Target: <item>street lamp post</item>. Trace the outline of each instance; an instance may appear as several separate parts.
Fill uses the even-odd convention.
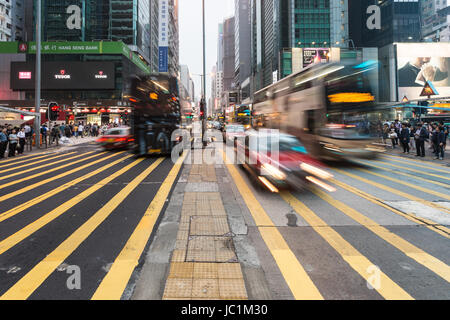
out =
[[[38,149],[40,148],[40,135],[41,115],[40,111],[41,95],[41,19],[41,0],[37,0],[36,15],[37,15],[36,28],[36,69],[35,74],[36,80],[35,89],[35,110],[36,114],[35,119],[35,142]]]
[[[205,0],[202,0],[202,9],[203,31],[203,82],[202,84],[203,88],[203,92],[202,97],[205,108],[205,114],[203,115],[202,122],[202,135],[203,146],[206,146],[206,142],[204,138],[204,136],[206,132],[206,112],[207,108],[206,99],[206,41],[205,20]]]

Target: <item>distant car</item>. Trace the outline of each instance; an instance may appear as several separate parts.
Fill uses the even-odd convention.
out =
[[[237,138],[246,136],[244,126],[240,124],[228,124],[230,125],[226,125],[224,132],[223,130],[224,142],[226,143],[229,141],[235,143]]]
[[[241,152],[245,156],[242,162],[244,162],[243,166],[255,179],[260,186],[263,186],[273,192],[279,192],[279,188],[288,188],[303,189],[309,184],[313,184],[329,192],[334,192],[335,188],[327,184],[325,181],[331,179],[333,176],[320,161],[313,159],[308,153],[303,145],[296,137],[286,134],[261,133],[260,131],[248,131],[244,143],[238,141],[236,150]]]
[[[118,128],[114,128],[107,130],[103,136],[97,140],[100,145],[107,150],[120,149],[126,149],[130,147],[134,143],[134,139],[131,133],[131,129],[127,127],[120,127]]]

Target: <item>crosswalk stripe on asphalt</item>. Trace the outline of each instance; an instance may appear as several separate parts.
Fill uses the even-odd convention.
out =
[[[22,212],[27,209],[36,205],[47,199],[52,197],[67,189],[104,171],[120,163],[133,156],[134,155],[128,155],[104,166],[81,177],[71,181],[44,194],[37,197],[14,208],[0,214],[0,222],[4,221]],[[102,159],[105,161],[111,158],[117,156],[114,154]]]
[[[364,178],[354,174],[335,168],[334,171],[365,183],[376,187],[382,190],[387,191],[400,196],[407,199],[418,202],[445,212],[449,212],[449,209],[432,202],[414,196],[409,194],[387,186]]]
[[[177,177],[187,154],[186,152],[177,162],[164,181],[144,215],[119,255],[114,262],[109,271],[94,294],[91,300],[120,300],[134,270],[139,263],[139,260],[151,235]]]
[[[283,199],[294,209],[296,213],[304,219],[329,245],[333,247],[338,254],[363,278],[370,284],[371,273],[368,272],[369,268],[375,265],[348,242],[338,233],[303,203],[288,192],[285,192],[280,194]],[[379,288],[374,288],[380,295],[389,300],[412,300],[413,298],[397,284],[388,277],[385,273],[381,272],[380,275],[380,284]]]
[[[323,300],[323,297],[295,255],[291,250],[283,237],[254,195],[241,176],[233,164],[225,164],[247,206],[252,216],[255,221],[262,238],[267,246],[293,295],[296,300]],[[227,156],[224,154],[224,158]]]
[[[21,170],[18,172],[4,176],[0,176],[0,180],[4,180],[31,172],[41,169],[49,167],[55,165],[71,160],[81,157],[80,156],[79,154],[72,157],[70,157],[60,160],[47,164],[32,168],[31,169]],[[94,151],[86,153],[86,154],[90,154],[94,153]]]
[[[393,233],[384,227],[381,226],[371,219],[352,208],[342,202],[331,197],[320,190],[314,188],[313,193],[352,219],[371,231],[379,237],[387,242],[418,263],[429,269],[448,282],[450,282],[450,267],[446,264],[438,259]]]
[[[71,155],[77,152],[69,152],[71,153],[60,154],[56,156],[50,157],[42,160],[42,159],[38,161],[32,161],[26,164],[11,168],[10,168],[3,170],[0,171],[0,174],[17,170],[31,166],[33,166],[37,164],[53,160]],[[42,168],[42,165],[41,167],[33,168],[33,170],[36,170]],[[22,172],[25,173],[30,171],[21,171],[22,174]],[[52,165],[52,163],[51,163],[47,165]],[[0,177],[1,179],[1,175]]]
[[[431,163],[427,164],[428,165],[413,164],[417,167],[431,170],[435,171],[449,174],[450,172],[450,167],[448,170],[444,170],[445,167],[438,168],[431,165]],[[396,162],[398,163],[407,164],[407,161],[403,160],[399,160],[390,158],[390,161]],[[413,165],[412,163],[411,165]]]
[[[51,152],[53,153],[43,154],[45,155],[36,154],[27,156],[23,156],[16,159],[12,159],[8,161],[1,161],[0,162],[0,168],[3,168],[13,166],[19,164],[30,162],[40,159],[47,158],[45,157],[50,157],[56,154],[55,152]],[[29,159],[30,157],[34,157],[35,158]],[[22,160],[26,158],[28,158],[28,159],[24,160]],[[3,164],[6,163],[8,162],[8,164]],[[14,162],[12,161],[17,160]]]
[[[128,165],[120,170],[109,176],[73,198],[67,201],[35,221],[0,242],[0,255],[4,253],[31,235],[75,206],[105,186],[112,181],[128,171],[140,163],[143,159],[140,159]]]
[[[105,160],[105,158],[97,160],[63,173],[58,175],[38,182],[32,185],[27,186],[18,190],[9,193],[0,197],[0,201],[3,201],[12,198],[16,196],[27,192],[33,189],[46,184],[50,182],[55,181],[62,178],[70,175],[76,172],[80,171],[93,165],[101,162]],[[15,181],[0,186],[0,189],[6,188],[6,187],[17,184],[24,181],[56,171],[60,170],[66,167],[68,167],[81,162],[84,162],[93,158],[99,157],[104,155],[104,153],[100,153],[68,164],[48,171],[37,174],[33,176]]]
[[[442,175],[435,174],[417,170],[408,167],[397,165],[387,162],[381,161],[377,161],[385,165],[388,165],[394,168],[397,168],[407,170],[416,173],[428,176],[446,180],[450,180],[450,177],[446,177]]]
[[[379,166],[367,161],[354,161],[356,162],[360,164],[361,164],[382,170],[388,172],[396,174],[394,175],[399,175],[411,178],[422,181],[428,183],[434,184],[442,187],[447,188],[450,186],[447,184],[432,180],[426,179],[421,177],[406,173],[398,171],[399,170],[393,170],[385,167]]]
[[[62,264],[66,258],[76,250],[112,213],[144,180],[144,179],[154,171],[165,158],[159,158],[117,194],[62,243],[56,249],[40,262],[22,278],[16,283],[4,294],[0,298],[0,300],[22,300],[26,299],[54,272],[58,266]],[[140,162],[138,159],[136,162]]]
[[[432,221],[422,217],[417,217],[413,215],[409,215],[383,203],[382,200],[374,196],[356,188],[335,179],[331,179],[330,182],[348,191],[369,201],[388,210],[409,220],[420,225],[422,225],[446,238],[450,238],[450,229],[437,224]]]
[[[357,168],[358,171],[362,172],[379,177],[386,180],[391,181],[395,183],[403,185],[413,189],[439,197],[442,199],[450,200],[450,196],[442,193],[438,192],[425,188],[419,186],[414,184],[404,182],[398,179],[393,178],[382,174],[370,171],[365,169]]]
[[[397,156],[385,154],[384,157],[386,157],[392,159],[400,159],[404,160],[405,163],[407,163],[410,161],[414,162],[415,163],[421,163],[440,168],[446,168],[447,166],[443,164],[437,164],[430,161],[414,159]]]

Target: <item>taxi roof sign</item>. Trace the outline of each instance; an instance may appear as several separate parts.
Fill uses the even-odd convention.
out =
[[[439,95],[439,94],[434,86],[431,81],[427,81],[425,84],[425,85],[420,96],[422,97],[425,96]]]

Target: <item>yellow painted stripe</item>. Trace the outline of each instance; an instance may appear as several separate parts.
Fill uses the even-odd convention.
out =
[[[278,230],[271,219],[267,214],[235,167],[231,164],[227,164],[227,168],[256,223],[261,236],[273,257],[295,299],[300,300],[323,300],[323,297],[312,281],[311,279]],[[229,163],[229,161],[224,162]]]
[[[66,212],[70,209],[96,192],[121,175],[125,173],[140,163],[144,159],[141,159],[130,164],[94,185],[80,194],[59,206],[53,210],[9,237],[0,242],[0,255],[4,253],[40,229]]]
[[[444,165],[435,163],[430,161],[415,159],[408,158],[397,156],[385,154],[382,156],[392,159],[392,158],[397,159],[402,159],[404,163],[407,163],[407,161],[413,161],[411,162],[421,163],[440,168],[445,168],[446,166]]]
[[[365,165],[369,166],[388,172],[393,173],[396,175],[400,175],[422,181],[428,183],[434,184],[443,187],[447,188],[449,185],[447,184],[428,179],[422,178],[418,176],[406,173],[401,172],[397,170],[392,170],[388,168],[382,166],[378,166],[370,162],[364,161],[358,161],[352,160],[355,162]]]
[[[416,201],[425,205],[433,207],[437,209],[445,212],[449,212],[449,209],[429,201],[413,196],[409,194],[387,186],[364,178],[354,174],[338,169],[334,168],[333,170],[339,173],[360,181],[365,183],[376,187],[382,190],[387,191],[413,201]]]
[[[438,172],[447,173],[447,174],[450,173],[450,168],[449,170],[445,170],[442,168],[438,168],[431,165],[433,163],[430,163],[426,165],[414,164],[414,166],[421,168],[423,168],[433,170]],[[405,161],[397,160],[392,158],[388,159],[391,161],[400,163],[405,164]],[[413,165],[412,163],[411,165]]]
[[[342,202],[334,199],[320,190],[314,188],[313,193],[357,222],[374,233],[379,237],[393,246],[410,258],[429,269],[448,282],[450,282],[450,266],[412,244],[378,224],[374,221],[356,210],[346,205]]]
[[[442,193],[418,186],[411,183],[407,183],[397,179],[378,173],[364,169],[360,168],[357,168],[358,171],[366,173],[398,184],[403,185],[410,188],[415,189],[424,193],[427,193],[441,198],[439,199],[443,199],[450,200],[450,196]]]
[[[441,179],[448,180],[450,181],[450,178],[442,175],[430,173],[418,170],[413,169],[408,167],[396,165],[388,162],[380,161],[382,164],[391,166],[392,167],[396,168],[403,169],[416,173],[424,175]]]
[[[58,175],[38,182],[34,184],[9,193],[5,195],[0,197],[0,202],[14,197],[21,194],[25,193],[33,189],[46,184],[53,181],[60,179],[67,176],[101,162],[104,161],[104,158],[97,160],[71,170]],[[57,170],[53,169],[48,171],[45,173],[40,173],[38,176],[55,171],[59,170],[65,167],[97,157],[105,155],[101,153],[83,159],[61,167],[57,168]],[[6,186],[9,186],[23,181],[20,180],[14,183],[10,183]],[[1,185],[0,190],[5,186]]]
[[[47,153],[43,155],[37,154],[21,157],[15,159],[4,161],[0,161],[0,168],[10,167],[11,166],[24,163],[29,162],[40,159],[52,156],[56,154],[53,152],[51,153]],[[31,158],[29,157],[35,157],[31,159],[30,159],[22,160],[26,158]],[[15,160],[17,160],[15,162],[11,162]],[[6,163],[9,162],[8,164],[3,164]]]
[[[71,181],[44,194],[39,196],[12,209],[0,214],[0,222],[4,221],[22,212],[27,209],[40,203],[47,199],[52,197],[67,189],[104,171],[120,163],[133,156],[131,154],[126,156],[108,164],[81,177]],[[105,161],[118,155],[117,154],[113,154],[101,160]]]
[[[98,211],[86,222],[44,259],[40,262],[4,294],[0,298],[0,300],[22,300],[26,299],[54,272],[58,266],[62,264],[68,256],[74,252],[110,215],[151,172],[155,170],[164,159],[160,158],[148,168],[145,170],[123,189]]]
[[[338,254],[362,277],[368,282],[369,282],[371,275],[368,271],[370,267],[375,265],[348,242],[339,234],[309,208],[291,194],[287,192],[284,192],[279,195],[297,212],[295,213],[304,218],[306,222],[310,224],[315,231],[331,246],[335,249]],[[389,300],[411,300],[413,299],[409,294],[393,281],[382,271],[380,274],[380,287],[376,289],[380,295]]]
[[[179,159],[172,169],[160,188],[154,198],[144,215],[119,255],[115,260],[109,271],[94,294],[91,300],[119,300],[124,292],[133,272],[139,263],[140,258],[154,229],[156,223],[160,215],[181,168],[187,154],[186,152],[185,155]]]
[[[17,170],[31,166],[33,166],[37,164],[49,161],[68,156],[69,155],[77,153],[75,152],[71,152],[69,153],[61,154],[47,158],[42,160],[42,159],[38,161],[32,161],[26,164],[3,170],[0,171],[0,175],[1,174]],[[37,167],[32,169],[33,170],[36,170],[42,168],[42,165],[41,167]],[[31,170],[28,171],[22,171],[22,169],[20,174],[24,173],[31,171]],[[45,165],[48,166],[53,164],[56,162],[52,162],[52,163]],[[63,161],[67,161],[68,159],[67,160],[63,160]]]
[[[344,189],[371,202],[388,210],[409,220],[420,225],[422,225],[435,232],[447,238],[450,238],[450,229],[437,224],[433,221],[421,217],[417,217],[412,214],[407,214],[389,206],[383,203],[383,200],[362,191],[356,188],[334,179],[329,182],[331,182]]]
[[[0,180],[4,180],[10,178],[30,172],[34,171],[48,167],[61,163],[69,161],[80,157],[81,156],[86,155],[84,154],[77,154],[76,156],[70,157],[57,161],[43,165],[29,169],[25,170],[21,170],[18,172],[4,176],[0,176]],[[92,152],[85,153],[87,154],[91,154],[95,151],[90,151]],[[73,152],[69,154],[73,154],[77,152]]]

